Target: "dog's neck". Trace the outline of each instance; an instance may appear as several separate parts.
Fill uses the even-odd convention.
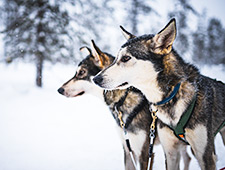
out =
[[[152,80],[146,80],[145,82],[138,84],[140,85],[136,87],[146,96],[147,100],[151,103],[156,103],[162,100],[163,94],[163,93],[160,89],[156,81],[153,82]]]
[[[92,92],[90,94],[98,98],[103,102],[104,102],[104,96],[103,92],[104,94],[104,89],[101,88],[95,85],[95,87],[90,90]]]

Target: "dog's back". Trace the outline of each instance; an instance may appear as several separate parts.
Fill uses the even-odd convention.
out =
[[[202,105],[202,111],[209,116],[212,121],[212,131],[213,131],[215,135],[222,124],[225,120],[225,85],[223,82],[215,80],[205,76],[201,75],[200,74],[198,84],[199,88],[198,88],[201,100],[201,104],[198,105]],[[201,109],[200,112],[201,114]]]

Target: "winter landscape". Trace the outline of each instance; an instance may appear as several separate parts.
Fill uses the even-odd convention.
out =
[[[116,132],[115,123],[107,107],[97,98],[87,95],[75,98],[67,98],[57,93],[57,89],[74,74],[76,67],[71,65],[68,66],[59,64],[53,66],[47,64],[44,71],[45,75],[44,80],[45,84],[42,89],[35,87],[33,81],[34,68],[32,64],[16,63],[10,65],[0,64],[0,76],[1,80],[0,87],[0,134],[1,138],[0,143],[0,169],[3,170],[110,170],[123,169],[123,152],[119,137]],[[206,67],[201,68],[202,73],[211,77],[220,80],[225,81],[225,71],[223,66]],[[215,140],[217,157],[217,165],[218,169],[225,167],[225,148],[222,142],[220,135],[217,135]],[[158,170],[165,169],[164,164],[164,155],[161,146],[155,146],[154,151],[156,156],[154,164],[154,169]],[[189,155],[192,155],[191,170],[200,170],[196,160],[191,153],[190,148],[188,148]],[[181,168],[184,163],[181,162]]]
[[[80,46],[89,46],[92,38],[102,50],[115,56],[120,47],[125,42],[118,25],[123,25],[128,30],[136,35],[155,33],[163,28],[172,17],[176,18],[177,24],[177,35],[174,46],[178,53],[182,55],[185,61],[196,64],[203,75],[225,82],[225,23],[224,10],[225,2],[221,0],[214,1],[210,0],[200,1],[192,0],[188,1],[182,0],[157,0],[153,1],[135,0],[130,1],[114,0],[33,0],[27,1],[9,0],[0,0],[0,7],[0,131],[0,170],[124,170],[123,151],[120,139],[117,133],[115,121],[106,105],[97,98],[86,94],[76,98],[67,98],[58,93],[57,89],[74,75],[79,61],[84,58],[86,54],[79,51]],[[217,158],[217,170],[225,168],[225,148],[219,133],[215,138],[215,142]],[[154,148],[155,157],[153,170],[165,170],[164,154],[161,146],[157,144]],[[191,156],[190,170],[201,170],[189,147],[188,152]],[[180,166],[182,170],[184,165],[181,159]]]

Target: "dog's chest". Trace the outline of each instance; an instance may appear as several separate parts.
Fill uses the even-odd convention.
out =
[[[127,119],[134,109],[134,108],[138,106],[142,100],[142,96],[138,93],[137,92],[129,91],[126,96],[126,90],[112,90],[114,91],[109,91],[105,94],[104,99],[105,97],[105,101],[109,108],[118,125],[120,125],[120,121],[118,117],[118,116],[119,111],[122,115],[122,118],[125,124]],[[137,114],[139,114],[140,111],[139,110]]]
[[[153,110],[158,110],[157,113],[157,117],[164,123],[168,125],[173,126],[177,125],[177,124],[179,121],[182,115],[186,109],[187,106],[185,101],[181,100],[182,101],[178,101],[173,107],[174,108],[161,108],[156,106],[152,106],[153,108]]]
[[[143,146],[146,141],[147,137],[147,135],[145,131],[140,129],[141,130],[137,130],[136,133],[128,132],[126,133],[128,133],[128,137],[130,142],[131,148],[137,158],[141,155],[142,149]],[[128,148],[127,150],[125,139],[124,132],[121,128],[117,126],[118,131],[120,136],[121,142],[122,142],[124,147],[127,151],[128,153]]]

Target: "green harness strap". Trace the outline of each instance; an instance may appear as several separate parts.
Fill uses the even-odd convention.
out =
[[[185,133],[184,129],[191,116],[196,102],[197,96],[198,95],[194,95],[194,96],[191,103],[187,109],[181,117],[179,121],[176,126],[172,127],[171,125],[171,127],[173,130],[176,136],[180,139],[187,143],[186,139],[185,138]]]
[[[180,139],[187,143],[186,139],[185,138],[185,133],[184,129],[190,118],[192,113],[197,99],[197,95],[196,94],[193,98],[191,103],[187,109],[181,117],[179,121],[176,126],[171,126],[171,128],[174,132],[175,135]],[[215,132],[214,136],[216,136],[219,131],[225,126],[225,120],[220,126],[216,132]]]
[[[216,134],[220,132],[219,131],[225,126],[225,120],[220,126],[214,135],[214,136],[218,135]]]

